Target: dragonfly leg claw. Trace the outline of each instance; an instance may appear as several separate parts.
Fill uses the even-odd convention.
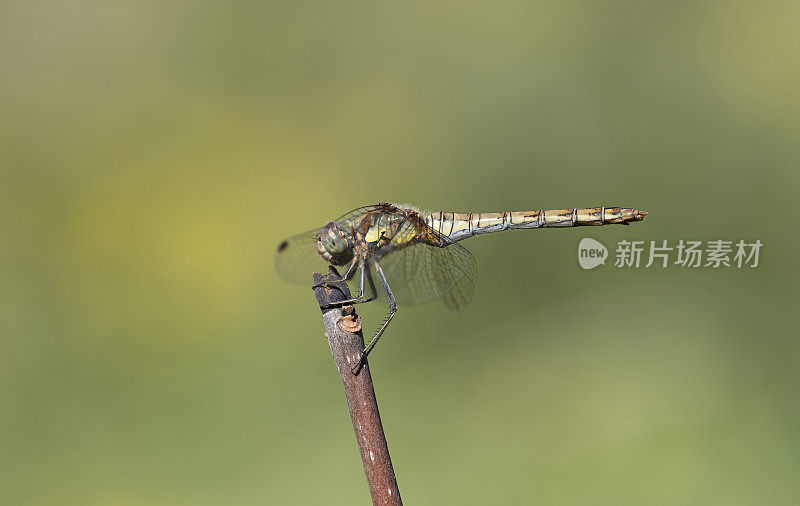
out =
[[[327,310],[348,305],[369,302],[374,300],[375,296],[365,297],[363,293],[356,297],[337,301],[331,301],[324,306],[320,306],[322,310]],[[323,283],[315,284],[310,287],[314,290],[321,288],[325,289],[329,294],[331,289],[339,289],[334,283],[324,282]]]
[[[365,350],[362,350],[356,363],[352,368],[351,366],[351,371],[353,374],[357,374],[360,370],[366,363],[367,353],[366,355]]]
[[[321,309],[325,310],[344,306],[370,302],[376,298],[374,296],[368,297],[364,297],[363,295],[358,297],[344,300],[340,301],[332,301]]]

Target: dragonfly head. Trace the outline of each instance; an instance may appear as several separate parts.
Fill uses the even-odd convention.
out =
[[[353,248],[345,232],[341,230],[335,222],[330,222],[322,228],[317,237],[317,241],[315,245],[316,250],[325,260],[334,265],[345,265],[353,259]]]

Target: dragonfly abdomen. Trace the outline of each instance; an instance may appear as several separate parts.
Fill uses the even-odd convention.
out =
[[[583,226],[598,226],[608,224],[626,224],[636,221],[642,221],[648,213],[632,208],[610,207],[597,207],[593,208],[580,208],[549,210],[515,211],[497,213],[459,213],[443,212],[432,214],[426,217],[426,223],[436,231],[452,240],[457,241],[476,235],[513,229],[545,228]]]

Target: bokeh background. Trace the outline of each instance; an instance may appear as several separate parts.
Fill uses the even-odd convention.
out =
[[[0,8],[0,330],[0,503],[9,505],[368,504],[368,493],[344,400],[311,290],[282,281],[272,269],[276,243],[362,205],[383,201],[413,203],[431,210],[492,211],[622,204],[650,211],[647,221],[628,227],[507,232],[468,240],[480,270],[476,297],[469,310],[455,317],[436,304],[402,309],[370,361],[401,492],[407,504],[690,505],[795,504],[800,493],[798,374],[796,197],[800,183],[800,43],[798,2],[264,2],[78,2],[3,2]],[[576,243],[589,235],[612,247],[619,240],[761,240],[764,245],[757,269],[579,269]],[[367,331],[374,330],[385,310],[379,303],[361,309]]]

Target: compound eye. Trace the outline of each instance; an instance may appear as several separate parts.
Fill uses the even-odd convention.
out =
[[[345,235],[334,222],[330,222],[321,230],[318,239],[316,246],[317,252],[325,259],[335,265],[342,265],[353,259],[353,251]]]
[[[329,233],[327,233],[322,237],[321,241],[324,247],[329,253],[334,254],[338,253],[340,248],[340,244],[335,236]]]

